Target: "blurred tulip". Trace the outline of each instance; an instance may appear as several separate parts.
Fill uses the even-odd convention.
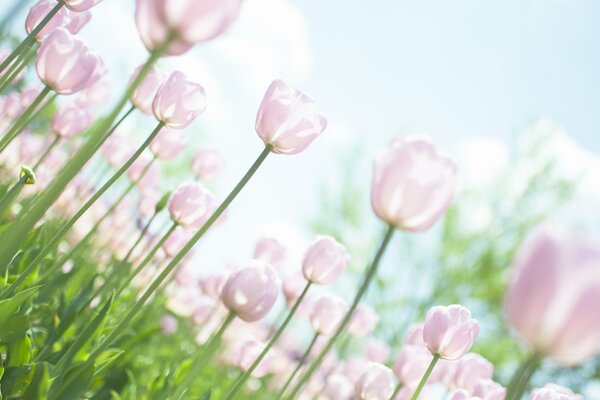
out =
[[[177,227],[169,236],[163,244],[162,249],[167,257],[171,258],[177,255],[192,237],[194,232],[188,230],[181,227]]]
[[[393,372],[400,383],[405,386],[416,387],[425,373],[431,362],[433,357],[425,347],[418,346],[406,345],[400,351],[393,365]]]
[[[393,381],[393,374],[391,369],[381,364],[369,362],[365,371],[355,386],[355,393],[358,400],[389,400],[392,395],[394,390]]]
[[[51,126],[53,132],[65,138],[72,138],[82,133],[89,128],[92,122],[92,117],[87,109],[80,106],[75,102],[63,107],[59,108],[52,119]]]
[[[391,354],[391,350],[389,346],[386,342],[381,340],[376,339],[372,339],[367,342],[364,353],[366,357],[369,361],[386,364]]]
[[[473,391],[473,395],[480,398],[482,400],[505,400],[506,394],[506,390],[504,387],[490,379],[486,379],[484,380],[480,380],[475,386]]]
[[[313,330],[319,334],[328,337],[333,335],[341,322],[347,310],[348,306],[341,298],[330,294],[323,294],[313,303],[313,307],[310,316],[310,320]]]
[[[107,162],[114,168],[120,168],[134,153],[136,149],[130,139],[122,135],[115,133],[107,138],[100,150]]]
[[[82,12],[87,10],[93,7],[102,1],[103,0],[62,0],[69,9],[75,12]]]
[[[457,186],[456,167],[453,161],[439,153],[435,146],[425,139],[415,138],[409,138],[395,141],[392,145],[381,153],[376,159],[371,194],[371,205],[376,215],[385,222],[405,231],[418,232],[427,230],[443,215],[454,196]]]
[[[379,321],[379,317],[375,310],[374,310],[369,306],[365,304],[359,304],[357,307],[347,328],[347,332],[354,337],[365,337],[372,333],[376,328]]]
[[[69,13],[67,21],[65,26],[71,33],[76,34],[86,25],[91,21],[92,15],[88,10],[83,12],[73,12]]]
[[[24,109],[30,106],[40,94],[42,90],[38,87],[34,86],[25,86],[21,91],[20,101],[23,108]]]
[[[344,246],[339,243],[330,236],[320,236],[311,244],[304,254],[302,264],[302,269],[304,276],[308,281],[321,285],[328,285],[334,283],[341,274],[346,270],[350,263],[351,258]]]
[[[156,158],[167,161],[175,158],[188,146],[188,138],[184,131],[164,127],[151,143],[149,147]]]
[[[152,66],[146,76],[141,81],[137,88],[135,89],[130,98],[131,104],[145,114],[149,115],[153,115],[153,109],[152,107],[153,101],[160,87],[165,82],[165,76],[159,69],[154,66]],[[141,65],[134,72],[130,79],[129,84],[130,85],[135,81],[142,67]]]
[[[518,332],[538,353],[552,357],[565,364],[576,364],[598,353],[600,349],[600,314],[597,309],[600,299],[600,244],[584,234],[567,231],[557,227],[546,226],[538,229],[529,236],[518,253],[513,268],[511,282],[508,287],[505,305],[509,322]]]
[[[330,399],[341,400],[352,400],[354,396],[354,386],[350,380],[346,376],[336,373],[328,376],[325,388],[325,393]]]
[[[57,0],[39,0],[31,7],[25,21],[25,29],[28,34],[32,32],[35,28],[52,10],[57,4]],[[70,12],[62,7],[41,30],[36,36],[36,41],[41,42],[50,34],[59,28],[65,28],[71,21]],[[69,29],[74,35],[78,31],[72,31]]]
[[[475,340],[479,332],[479,325],[477,321],[472,318],[469,310],[459,305],[451,305],[446,307],[442,306],[438,306],[431,308],[427,314],[423,329],[423,337],[426,345],[432,354],[438,354],[442,359],[454,360],[459,358],[468,352]]]
[[[254,249],[253,258],[263,260],[271,265],[276,268],[281,267],[286,258],[287,250],[279,241],[273,238],[269,237],[263,237],[257,241]]]
[[[582,396],[576,394],[568,388],[553,384],[547,384],[542,388],[533,390],[528,400],[583,400]]]
[[[197,151],[192,163],[192,173],[199,178],[206,181],[212,181],[219,175],[223,167],[224,161],[217,150],[208,148],[204,148]]]
[[[173,316],[167,315],[161,318],[161,330],[163,334],[169,336],[173,334],[177,331],[177,327],[178,325],[177,321]]]
[[[243,320],[247,322],[253,322],[261,319],[270,311],[276,300],[279,291],[280,283],[279,279],[274,269],[269,265],[259,260],[254,260],[247,265],[239,269],[230,276],[224,286],[221,294],[221,298],[225,306]]]
[[[250,339],[243,344],[239,351],[238,367],[243,371],[247,371],[249,369],[265,348],[265,344],[254,339]],[[270,350],[260,362],[256,368],[252,371],[251,376],[258,378],[265,376],[270,370],[274,358],[273,350]]]
[[[186,76],[181,72],[177,71],[172,73],[166,81],[159,88],[153,101],[153,113],[156,118],[170,128],[179,129],[183,129],[193,122],[194,119],[206,109],[206,94],[204,88],[199,84],[194,83],[188,80]]]
[[[38,75],[43,82],[59,94],[67,95],[75,93],[87,87],[96,72],[97,67],[101,61],[97,55],[93,53],[83,41],[75,37],[65,29],[59,28],[49,35],[40,46],[36,62],[36,67]]]
[[[404,337],[403,343],[406,345],[418,345],[425,346],[423,339],[423,323],[415,323],[410,326],[406,333]]]
[[[164,14],[160,4],[165,0],[136,0],[135,17],[136,26],[141,40],[149,51],[153,51],[163,44],[166,40],[170,40],[167,48],[165,52],[166,55],[180,55],[186,52],[193,47],[193,44],[176,38],[172,38],[170,30],[164,20]]]
[[[294,273],[284,278],[283,283],[283,291],[288,307],[292,307],[295,303],[307,284],[307,282],[303,275],[299,273]]]
[[[451,383],[452,386],[468,390],[469,392],[473,392],[478,382],[484,380],[491,380],[493,375],[494,368],[491,362],[490,362],[479,354],[472,353],[468,353],[459,360],[455,365],[455,371]]]
[[[214,200],[209,191],[204,188],[201,184],[194,182],[188,182],[181,185],[175,190],[170,199],[168,205],[168,209],[172,220],[184,228],[189,229],[199,229],[211,215],[214,208]]]
[[[315,103],[310,97],[298,90],[288,86],[281,80],[275,80],[268,89],[263,99],[258,112],[256,122],[256,131],[265,144],[273,145],[273,152],[283,154],[298,154],[307,148],[313,140],[317,138],[325,130],[327,123],[326,119],[317,111]]]
[[[463,389],[459,389],[450,393],[448,397],[448,400],[483,400],[478,397],[476,397],[472,396],[469,392]]]

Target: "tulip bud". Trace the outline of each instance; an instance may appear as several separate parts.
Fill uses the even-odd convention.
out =
[[[355,392],[358,400],[389,400],[392,395],[394,390],[393,381],[393,374],[391,369],[383,365],[375,363],[369,362],[365,371],[355,386]]]
[[[206,181],[211,181],[217,178],[221,171],[224,163],[223,159],[217,151],[213,149],[205,148],[199,150],[193,160],[192,165],[192,173],[199,178]]]
[[[532,400],[583,400],[582,396],[576,394],[568,388],[553,384],[547,384],[542,388],[533,390],[531,394],[529,399]]]
[[[62,0],[65,4],[66,7],[75,12],[82,12],[87,10],[91,8],[101,2],[103,0]]]
[[[182,72],[176,71],[171,74],[158,90],[153,102],[153,111],[156,118],[170,128],[179,129],[183,129],[193,122],[196,117],[206,109],[206,94],[204,88],[199,84],[194,83],[188,80],[186,76]]]
[[[351,258],[344,246],[339,243],[330,236],[320,236],[312,243],[306,251],[303,258],[302,265],[303,274],[307,280],[320,285],[328,285],[334,283],[337,279],[347,268],[350,263]]]
[[[459,305],[451,305],[446,307],[440,306],[433,307],[427,314],[423,329],[423,337],[426,345],[432,354],[438,354],[441,358],[451,360],[458,359],[468,352],[477,337],[479,330],[479,325],[477,321],[472,318],[469,310]]]
[[[273,146],[272,152],[283,154],[297,154],[306,149],[312,141],[322,134],[326,127],[327,123],[326,119],[317,111],[316,106],[312,98],[297,89],[288,86],[281,80],[275,80],[268,89],[263,99],[258,112],[256,122],[256,131],[264,143]]]
[[[26,33],[30,34],[52,10],[52,9],[58,5],[56,0],[39,0],[31,7],[27,16],[25,24]],[[66,27],[71,20],[70,12],[62,7],[41,30],[36,36],[36,40],[41,43],[46,37],[57,29]],[[72,31],[73,34],[77,33]]]
[[[307,284],[307,282],[301,273],[294,273],[284,278],[283,283],[283,291],[288,307],[292,307],[295,303],[303,291]]]
[[[188,138],[185,132],[178,130],[165,127],[161,129],[153,141],[151,142],[149,147],[156,158],[167,161],[175,158],[188,146]]]
[[[138,86],[131,95],[130,100],[131,104],[145,114],[149,115],[153,115],[152,104],[154,99],[160,87],[165,82],[165,77],[159,69],[153,66],[142,80]],[[129,81],[129,86],[135,81],[142,67],[140,65],[134,72]]]
[[[564,364],[576,364],[598,353],[600,349],[600,314],[597,309],[600,299],[600,243],[581,233],[569,232],[557,227],[546,226],[538,229],[531,234],[519,251],[512,269],[512,279],[507,291],[505,305],[509,322],[517,331],[538,353],[551,357]]]
[[[82,90],[88,86],[95,77],[100,60],[98,56],[92,52],[84,42],[74,36],[65,29],[59,28],[49,35],[40,46],[36,62],[36,69],[40,79],[57,93],[65,95],[72,94]]]
[[[313,330],[320,335],[328,337],[333,335],[336,331],[344,316],[348,308],[346,303],[339,297],[328,294],[323,294],[313,303],[313,307],[310,316],[310,320]]]
[[[285,247],[281,243],[275,239],[270,237],[263,237],[257,241],[254,251],[253,256],[254,259],[259,259],[263,260],[271,265],[276,268],[280,267],[283,263],[285,259],[287,251]]]
[[[349,324],[347,330],[349,334],[355,337],[365,337],[374,331],[379,321],[379,316],[371,307],[365,304],[359,304],[355,311]]]
[[[36,183],[36,179],[35,174],[31,168],[27,166],[22,166],[20,172],[20,176],[19,174],[20,181],[27,185],[32,185]]]
[[[260,320],[270,311],[276,300],[279,291],[280,283],[279,279],[274,269],[269,265],[259,260],[253,260],[252,262],[233,273],[228,279],[223,287],[221,295],[221,299],[226,307],[244,321],[249,322]]]
[[[418,232],[427,230],[443,215],[454,196],[457,184],[455,163],[447,157],[440,154],[433,144],[424,139],[414,138],[408,138],[395,141],[390,147],[382,152],[376,159],[371,194],[371,205],[376,215],[382,220],[402,230],[413,232]]]
[[[170,198],[172,194],[172,191],[167,191],[156,204],[155,209],[155,213],[158,213],[162,211],[167,205]]]
[[[189,229],[197,229],[201,228],[211,215],[214,209],[214,201],[212,196],[209,191],[204,188],[201,184],[194,182],[189,182],[181,185],[175,190],[170,199],[168,205],[168,209],[172,220],[184,228]]]

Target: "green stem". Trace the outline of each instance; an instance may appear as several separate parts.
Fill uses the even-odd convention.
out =
[[[250,367],[236,381],[225,397],[226,400],[230,400],[234,398],[237,393],[244,385],[253,372],[268,353],[279,338],[293,317],[307,293],[312,284],[309,280],[284,321],[278,329],[260,354]]]
[[[282,399],[287,389],[293,380],[307,360],[319,337],[319,333],[315,333],[308,347],[302,356],[300,360],[299,360],[295,369],[289,377],[279,394],[277,400]]]
[[[27,277],[36,268],[38,263],[57,245],[62,238],[87,210],[111,187],[114,182],[122,176],[149,145],[163,127],[164,123],[160,122],[146,140],[122,167],[90,198],[66,224],[62,226],[60,230],[56,233],[51,241],[46,245],[29,265],[5,291],[0,295],[0,299],[4,299],[11,295],[14,291]]]
[[[402,387],[402,384],[400,383],[399,382],[396,386],[392,395],[390,398],[390,400],[395,400]]]
[[[34,57],[36,53],[29,48],[28,48],[26,52],[22,53],[17,59],[8,69],[0,79],[0,93],[4,92],[24,69]]]
[[[35,172],[39,167],[45,160],[55,147],[57,146],[61,139],[61,135],[56,135],[56,137],[46,149],[35,164],[33,168]]]
[[[519,400],[523,396],[532,377],[541,364],[543,357],[537,353],[533,353],[530,357],[521,364],[519,368],[512,377],[507,387],[506,400]]]
[[[355,297],[351,306],[345,315],[334,334],[329,340],[323,349],[315,359],[311,363],[306,371],[302,375],[298,382],[294,387],[291,393],[287,398],[294,399],[298,394],[302,387],[310,378],[314,373],[340,336],[344,331],[352,318],[355,310],[376,274],[381,259],[392,237],[395,230],[393,226],[389,225],[378,249],[370,266],[367,270],[362,283]]]
[[[13,124],[7,133],[0,140],[0,153],[5,150],[8,145],[29,125],[30,118],[35,111],[43,100],[51,91],[50,87],[45,86],[39,94],[30,105]]]
[[[17,197],[22,190],[26,183],[27,179],[22,177],[15,183],[3,197],[0,203],[0,219],[2,219]]]
[[[416,400],[419,396],[428,379],[440,358],[440,355],[436,353],[437,354],[434,354],[433,358],[428,367],[411,398],[411,400]]]
[[[220,344],[223,335],[236,316],[233,312],[229,312],[224,321],[217,332],[211,336],[211,337],[204,347],[193,361],[187,374],[181,383],[177,385],[178,387],[173,396],[173,400],[181,400],[185,395],[194,381],[194,379],[198,377],[198,372],[210,362]]]
[[[134,80],[111,112],[91,133],[89,138],[65,166],[61,172],[39,197],[35,203],[31,205],[27,211],[20,213],[14,224],[6,231],[2,238],[4,244],[0,250],[0,266],[8,265],[18,250],[21,243],[29,232],[42,217],[64,190],[69,182],[81,171],[83,167],[107,138],[111,127],[132,94],[173,39],[171,34],[159,47],[152,52]]]
[[[25,49],[34,43],[36,35],[43,29],[60,10],[64,5],[63,1],[58,1],[57,4],[35,28],[28,35],[17,47],[0,65],[0,75],[7,68],[14,59],[22,53],[24,49]]]

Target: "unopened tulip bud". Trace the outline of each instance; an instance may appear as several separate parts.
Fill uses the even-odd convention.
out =
[[[444,214],[454,196],[457,187],[456,168],[454,162],[447,157],[439,153],[435,146],[425,139],[417,138],[409,138],[396,141],[378,156],[375,162],[374,174],[371,192],[371,205],[376,215],[385,222],[405,231],[418,232],[427,230]]]
[[[26,166],[22,166],[21,169],[19,177],[21,182],[22,182],[27,185],[32,185],[36,183],[36,179],[35,175],[33,171],[30,167]]]
[[[281,80],[275,80],[268,89],[263,99],[258,112],[256,122],[256,131],[265,144],[273,146],[272,152],[283,154],[298,154],[307,148],[313,140],[320,136],[327,126],[327,121],[318,111],[312,98],[297,89],[290,87]]]
[[[280,285],[280,281],[273,267],[259,260],[254,260],[249,264],[241,268],[232,274],[224,285],[221,295],[222,302],[230,311],[235,313],[238,317],[247,322],[253,322],[261,319],[270,311],[276,300]]]
[[[393,372],[400,383],[406,386],[415,387],[419,383],[430,364],[433,358],[431,354],[425,347],[417,346],[405,345],[400,351],[393,365]]]
[[[451,305],[446,307],[442,306],[433,307],[427,314],[423,329],[423,337],[426,345],[432,354],[436,354],[444,359],[453,360],[458,359],[468,352],[475,340],[479,332],[479,325],[477,321],[472,318],[469,310],[459,305]]]
[[[492,378],[494,369],[493,364],[479,354],[472,353],[468,353],[455,363],[455,371],[451,381],[452,386],[466,389],[471,392],[473,392],[478,382],[482,380],[491,380]]]
[[[155,213],[159,213],[163,210],[165,209],[172,194],[172,191],[167,191],[160,199],[156,204],[155,209]]]

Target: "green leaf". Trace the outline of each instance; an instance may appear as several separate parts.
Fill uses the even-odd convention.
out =
[[[56,378],[52,384],[48,397],[48,400],[53,400],[80,399],[91,384],[95,373],[95,367],[94,363],[83,362],[75,364],[68,369],[64,375]]]
[[[8,398],[18,397],[22,395],[32,380],[33,374],[33,365],[26,365],[21,367],[10,367],[5,369],[2,379],[2,385],[1,389],[3,397]]]
[[[18,315],[12,315],[5,319],[1,325],[0,323],[0,342],[9,343],[25,335],[30,326],[29,318],[24,315],[16,314]]]
[[[19,307],[39,290],[40,286],[36,286],[22,291],[14,295],[13,297],[0,301],[0,326],[6,323],[8,317],[17,311]]]
[[[32,380],[30,384],[27,388],[23,396],[23,399],[40,400],[47,400],[47,394],[50,387],[51,382],[48,371],[48,364],[44,362],[35,364],[34,372]]]
[[[97,374],[101,372],[119,358],[125,351],[121,349],[109,349],[102,353],[98,358],[96,362],[96,366]]]
[[[29,363],[30,359],[31,359],[32,345],[31,339],[27,336],[22,337],[22,338],[9,342],[8,347],[6,366],[9,367],[18,367]]]

